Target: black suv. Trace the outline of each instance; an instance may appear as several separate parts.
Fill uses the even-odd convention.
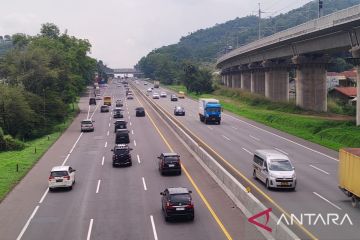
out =
[[[103,105],[102,107],[101,105],[100,111],[103,112],[109,112],[109,106],[105,105]]]
[[[116,132],[115,140],[115,144],[126,144],[130,143],[129,132],[127,129],[117,129]]]
[[[143,107],[138,107],[135,109],[136,113],[136,117],[140,117],[143,116],[144,118],[145,114],[145,111]]]
[[[115,108],[113,111],[113,118],[123,118],[123,112],[122,114],[123,110],[120,108]]]
[[[89,105],[96,105],[96,99],[92,97],[89,99]]]
[[[133,149],[128,146],[129,145],[123,144],[116,144],[113,149],[110,150],[113,152],[113,167],[120,166],[132,166],[132,160],[130,152]]]
[[[174,115],[177,116],[185,116],[185,109],[183,107],[177,106],[174,108]]]
[[[191,195],[192,191],[191,191],[186,188],[180,187],[174,188],[168,188],[159,194],[162,195],[162,209],[165,217],[165,221],[169,221],[173,217],[185,217],[192,221],[194,220],[195,213],[194,212],[194,206]]]
[[[114,123],[115,126],[114,129],[115,134],[117,130],[120,129],[126,129],[127,127],[127,122],[124,120],[116,120]]]
[[[176,173],[179,175],[181,175],[181,171],[180,156],[176,153],[160,153],[162,154],[158,157],[159,161],[159,170],[162,175],[166,173]]]

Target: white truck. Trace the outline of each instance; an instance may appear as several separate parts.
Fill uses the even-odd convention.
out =
[[[210,99],[200,98],[199,101],[199,115],[200,121],[205,123],[206,124],[210,122],[215,122],[218,124],[222,123],[221,122],[221,113],[222,109],[219,100],[215,99]]]

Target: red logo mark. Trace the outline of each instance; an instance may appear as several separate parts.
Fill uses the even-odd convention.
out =
[[[272,232],[272,229],[270,227],[266,226],[268,224],[270,216],[270,212],[272,211],[272,208],[270,208],[257,214],[253,216],[248,219],[249,222],[270,232]],[[256,219],[262,216],[262,215],[266,215],[266,221],[265,225],[255,220]]]

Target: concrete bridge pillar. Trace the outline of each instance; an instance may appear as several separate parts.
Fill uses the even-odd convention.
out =
[[[327,111],[327,98],[326,75],[326,66],[329,60],[329,57],[324,55],[309,55],[305,56],[301,55],[292,58],[293,63],[297,65],[296,74],[296,104],[301,107],[305,109],[316,111]]]
[[[240,81],[241,77],[240,73],[234,73],[233,78],[233,88],[240,88]]]
[[[228,82],[229,76],[228,72],[225,76],[225,86],[228,87]]]
[[[357,93],[356,110],[356,125],[359,126],[360,124],[360,48],[359,46],[351,48],[351,52],[353,57],[352,62],[356,67],[357,73]]]
[[[232,81],[233,77],[233,75],[234,74],[230,73],[229,73],[228,77],[229,75],[228,83],[228,87],[231,88],[232,88],[232,83],[233,79]]]
[[[251,92],[254,93],[262,95],[265,95],[265,72],[263,68],[258,64],[251,63],[253,64],[249,64],[249,68],[252,69],[251,72]]]
[[[251,89],[251,75],[250,71],[244,71],[242,72],[241,73],[241,88],[242,90],[246,90],[250,91]]]
[[[275,61],[271,61],[267,60],[262,63],[262,65],[265,69],[265,96],[271,100],[280,101],[289,101],[289,79],[288,64],[283,62]]]
[[[223,74],[221,74],[221,82],[220,80],[221,84],[221,85],[225,85],[225,75]]]

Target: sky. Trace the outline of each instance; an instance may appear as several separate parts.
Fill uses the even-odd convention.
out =
[[[151,50],[167,45],[177,43],[181,37],[199,29],[203,29],[240,17],[257,14],[260,2],[264,17],[274,16],[301,6],[312,0],[203,0],[79,0],[0,0],[0,35],[23,33],[30,35],[35,35],[40,32],[41,24],[48,22],[56,24],[63,33],[66,29],[68,34],[81,38],[88,39],[92,45],[91,56],[102,61],[112,68],[122,68],[133,67],[142,57],[147,55]]]

